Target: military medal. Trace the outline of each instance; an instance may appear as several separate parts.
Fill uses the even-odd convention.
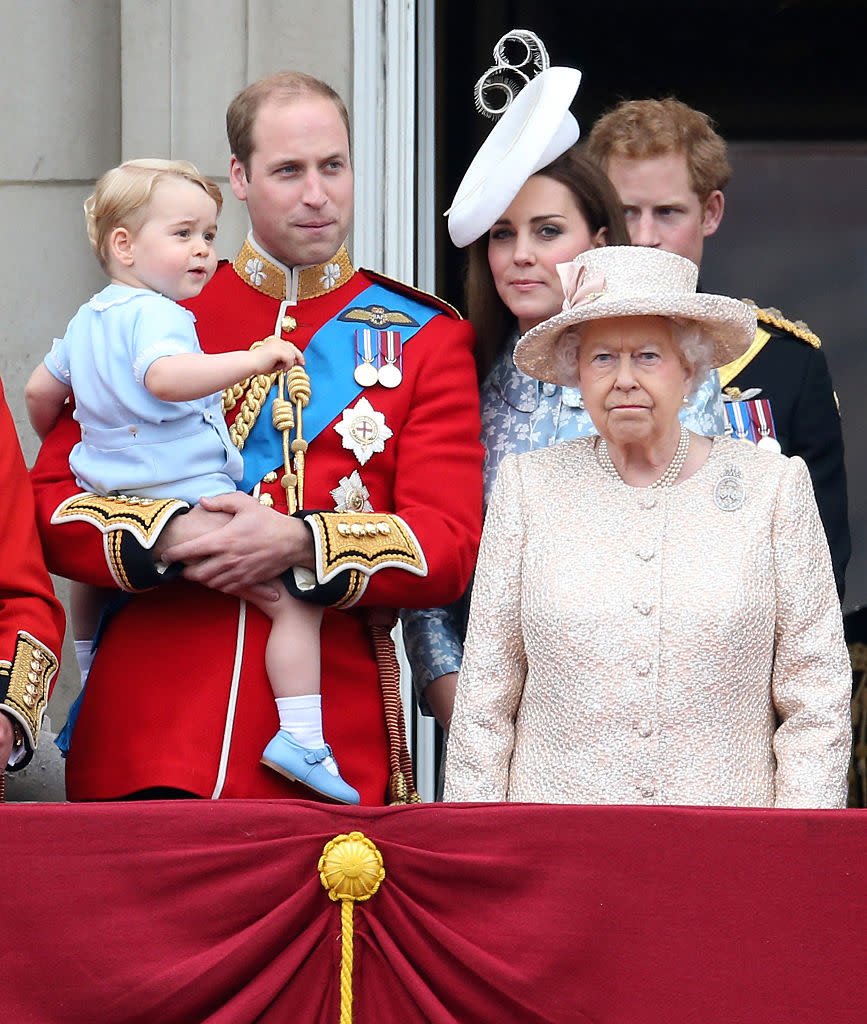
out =
[[[759,438],[757,442],[757,447],[780,453],[782,448],[775,436],[775,428],[769,400],[763,399],[752,403],[755,409],[759,424],[758,428]]]
[[[357,470],[353,470],[350,476],[341,478],[337,488],[331,490],[330,493],[335,502],[335,511],[342,512],[368,513],[374,511],[369,499],[369,493]]]
[[[738,440],[756,441],[753,435],[751,419],[745,405],[742,401],[725,403],[733,429],[734,435]]]
[[[362,387],[369,387],[377,383],[378,375],[375,363],[378,357],[378,347],[376,341],[376,332],[368,328],[355,331],[356,363],[354,374],[354,379]]]
[[[399,332],[388,330],[379,332],[379,362],[378,379],[380,384],[388,388],[395,388],[402,382],[402,344]]]
[[[393,432],[386,424],[384,415],[373,408],[367,398],[361,397],[353,408],[344,410],[341,422],[336,424],[334,428],[341,437],[343,447],[353,452],[361,465],[365,464],[373,454],[384,451],[386,441],[393,436]]]

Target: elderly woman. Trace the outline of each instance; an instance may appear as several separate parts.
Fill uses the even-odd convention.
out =
[[[534,377],[579,388],[599,435],[504,459],[488,509],[451,732],[445,796],[449,800],[839,807],[845,804],[851,678],[829,554],[805,464],[734,439],[698,437],[680,424],[677,412],[709,368],[728,362],[744,351],[755,333],[753,313],[734,299],[697,293],[695,264],[674,254],[635,246],[591,250],[563,269],[564,311],[524,334],[515,351],[516,365]]]

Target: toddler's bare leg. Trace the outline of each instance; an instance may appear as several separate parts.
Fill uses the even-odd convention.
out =
[[[322,607],[297,600],[290,596],[283,583],[278,579],[270,582],[280,594],[277,601],[258,600],[251,597],[250,601],[270,618],[272,622],[265,655],[267,673],[275,698],[295,697],[320,694],[320,647],[319,634],[323,611]]]
[[[81,685],[86,683],[94,659],[93,642],[98,629],[103,609],[107,602],[113,597],[115,592],[107,588],[100,588],[73,580],[70,592],[70,617],[73,634],[74,650],[79,668]]]
[[[306,785],[319,794],[342,803],[355,804],[359,802],[359,793],[343,780],[323,736],[320,688],[320,630],[323,608],[292,598],[281,581],[275,580],[270,582],[279,592],[278,601],[267,601],[251,596],[249,600],[271,618],[272,624],[266,648],[266,666],[280,719],[280,730],[263,751],[262,762],[282,775]]]

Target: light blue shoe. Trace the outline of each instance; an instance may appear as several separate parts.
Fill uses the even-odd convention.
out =
[[[328,757],[333,756],[330,746],[326,744],[320,748],[307,748],[298,743],[290,733],[281,729],[269,743],[262,754],[261,762],[283,776],[306,786],[320,795],[340,803],[357,805],[360,801],[359,793],[345,782],[339,774],[333,776],[322,763]]]

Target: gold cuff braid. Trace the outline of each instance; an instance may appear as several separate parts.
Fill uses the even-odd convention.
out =
[[[351,607],[357,603],[367,586],[368,578],[365,574],[354,569],[349,571],[347,581],[346,592],[343,597],[331,606],[336,609],[345,609]]]
[[[316,570],[319,583],[326,583],[341,571],[354,570],[368,577],[383,568],[398,568],[420,576],[427,575],[427,563],[420,545],[409,527],[399,516],[373,513],[330,513],[316,512],[303,517],[313,533],[317,561]]]
[[[81,493],[63,502],[54,512],[51,519],[52,525],[76,520],[88,522],[105,534],[117,531],[126,531],[134,535],[143,548],[149,549],[154,545],[166,523],[178,510],[190,508],[189,503],[176,499],[159,499],[122,495],[103,496],[92,493]]]
[[[31,751],[35,750],[37,736],[47,701],[49,685],[59,666],[58,657],[28,632],[18,631],[13,663],[0,662],[0,694],[5,688],[4,710],[9,711],[24,730],[26,739]]]

